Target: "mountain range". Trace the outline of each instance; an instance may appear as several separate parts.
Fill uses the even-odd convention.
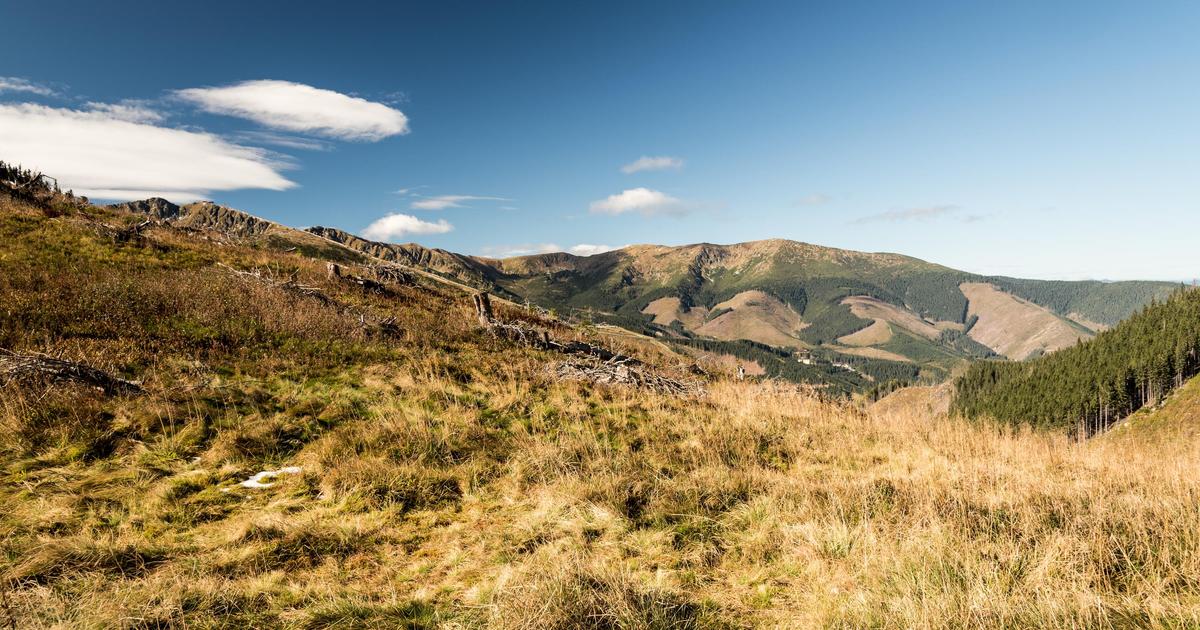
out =
[[[277,249],[295,249],[312,256],[345,263],[378,259],[407,265],[452,281],[492,292],[511,301],[532,304],[578,320],[611,324],[661,339],[681,351],[708,356],[736,356],[758,372],[812,382],[833,382],[843,389],[861,389],[878,380],[941,380],[963,362],[981,358],[1029,359],[1078,343],[1115,324],[1152,301],[1164,299],[1179,284],[1153,281],[1047,281],[972,274],[900,254],[858,252],[778,239],[726,245],[703,243],[683,246],[637,245],[589,256],[555,253],[499,259],[466,255],[417,245],[375,242],[332,227],[294,229],[207,201],[178,206],[160,198],[112,206],[190,228],[214,230]]]

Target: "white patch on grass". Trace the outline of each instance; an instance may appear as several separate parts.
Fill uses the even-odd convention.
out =
[[[241,482],[240,486],[247,488],[265,488],[273,486],[275,483],[266,481],[283,474],[296,474],[302,471],[301,467],[297,466],[292,466],[274,470],[262,471]]]

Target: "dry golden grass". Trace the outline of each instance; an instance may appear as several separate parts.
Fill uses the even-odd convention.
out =
[[[57,220],[18,226],[2,222],[0,331],[7,347],[61,352],[146,381],[146,398],[103,398],[85,390],[9,386],[0,393],[0,424],[11,438],[0,443],[0,627],[582,628],[831,627],[855,628],[1194,627],[1200,624],[1200,456],[1195,442],[1178,442],[1168,451],[1132,440],[1076,443],[1063,436],[937,418],[922,404],[881,406],[879,414],[821,399],[809,390],[761,383],[716,381],[702,399],[680,399],[634,390],[553,381],[545,368],[555,357],[492,339],[474,326],[467,299],[437,287],[407,288],[394,298],[370,297],[323,282],[319,260],[231,246],[213,251],[169,232],[155,236],[163,251],[108,245]],[[400,341],[357,336],[354,316],[271,289],[237,285],[213,264],[280,268],[371,314],[395,316],[408,335]],[[261,490],[238,485],[255,472],[299,466]],[[87,317],[89,305],[112,310],[120,326]],[[56,257],[67,242],[83,265]]]
[[[226,430],[239,436],[258,431],[248,424],[225,429],[201,458],[157,479],[116,465],[56,469],[26,478],[32,489],[7,498],[9,540],[34,535],[5,573],[20,586],[6,596],[21,625],[107,625],[134,618],[173,623],[217,624],[226,618],[265,625],[314,624],[338,606],[345,625],[390,625],[402,619],[464,627],[1068,627],[1189,626],[1200,622],[1200,487],[1196,445],[1167,457],[1135,445],[1079,444],[1059,436],[971,425],[900,409],[878,417],[763,384],[720,384],[702,401],[669,400],[634,392],[545,383],[518,368],[464,385],[437,375],[445,367],[429,364],[422,371],[374,367],[372,381],[398,383],[396,392],[371,394],[368,409],[329,428],[280,461],[303,467],[304,473],[257,492],[233,487],[248,471],[245,453],[224,448]],[[81,524],[97,500],[124,519],[115,528]]]

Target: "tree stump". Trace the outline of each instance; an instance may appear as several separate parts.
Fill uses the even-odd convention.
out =
[[[481,292],[474,294],[473,299],[478,319],[481,325],[491,328],[494,317],[494,315],[488,292]]]
[[[342,276],[342,272],[341,267],[337,264],[330,261],[327,265],[327,277],[330,279],[340,279]]]

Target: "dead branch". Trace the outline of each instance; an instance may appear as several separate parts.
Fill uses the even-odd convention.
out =
[[[386,295],[391,294],[391,291],[382,283],[372,279],[352,274],[345,271],[340,265],[331,262],[327,264],[327,277],[332,280],[349,283],[357,285],[365,292]]]
[[[359,316],[359,323],[360,329],[365,336],[370,337],[380,337],[401,338],[406,336],[405,329],[396,324],[396,317],[390,317],[380,320],[369,319],[365,315],[360,313]]]
[[[653,372],[636,358],[614,352],[604,347],[576,340],[564,343],[553,340],[548,331],[513,321],[504,321],[496,317],[491,305],[490,296],[485,292],[473,294],[473,302],[478,320],[493,336],[530,347],[580,357],[579,359],[559,363],[551,368],[552,375],[559,380],[582,380],[597,383],[630,385],[672,395],[682,396],[703,394],[704,390],[699,382],[675,380]]]
[[[411,286],[416,284],[416,276],[409,271],[398,265],[390,264],[382,264],[369,267],[372,273],[377,281],[387,284],[393,284],[405,286]]]
[[[281,289],[294,294],[316,299],[324,304],[338,306],[334,300],[326,295],[319,288],[298,284],[293,277],[282,281],[275,278],[268,272],[264,272],[256,268],[250,271],[241,271],[219,262],[215,265],[243,280],[254,282]]]
[[[614,352],[604,347],[580,341],[562,343],[552,340],[548,331],[515,321],[506,321],[496,318],[488,292],[480,292],[473,295],[473,302],[478,320],[492,335],[527,346],[569,354],[585,356],[604,361],[616,361],[623,364],[634,365],[641,363],[637,359]]]
[[[560,380],[573,380],[604,384],[617,384],[633,386],[675,396],[695,396],[704,394],[704,387],[698,382],[672,379],[643,368],[617,360],[585,360],[563,361],[551,367],[552,376]]]
[[[92,367],[84,364],[51,357],[43,354],[22,354],[0,349],[0,383],[43,379],[54,383],[75,382],[98,388],[108,395],[138,395],[146,393],[139,382],[124,380]]]
[[[144,233],[148,228],[163,226],[162,222],[152,219],[148,219],[137,224],[121,227],[114,226],[100,221],[85,219],[86,223],[100,234],[110,239],[115,244],[124,244],[132,242],[143,245],[147,239]]]
[[[360,329],[366,337],[404,337],[406,333],[404,329],[397,325],[394,317],[375,319],[352,307],[326,295],[318,288],[299,284],[294,276],[284,280],[278,280],[269,273],[256,269],[249,271],[239,271],[219,262],[217,265],[240,279],[259,283],[298,295],[315,299],[326,305],[334,308],[340,313],[358,316]],[[330,277],[342,279],[357,278],[357,276],[343,275],[339,266],[330,263],[328,269]]]

